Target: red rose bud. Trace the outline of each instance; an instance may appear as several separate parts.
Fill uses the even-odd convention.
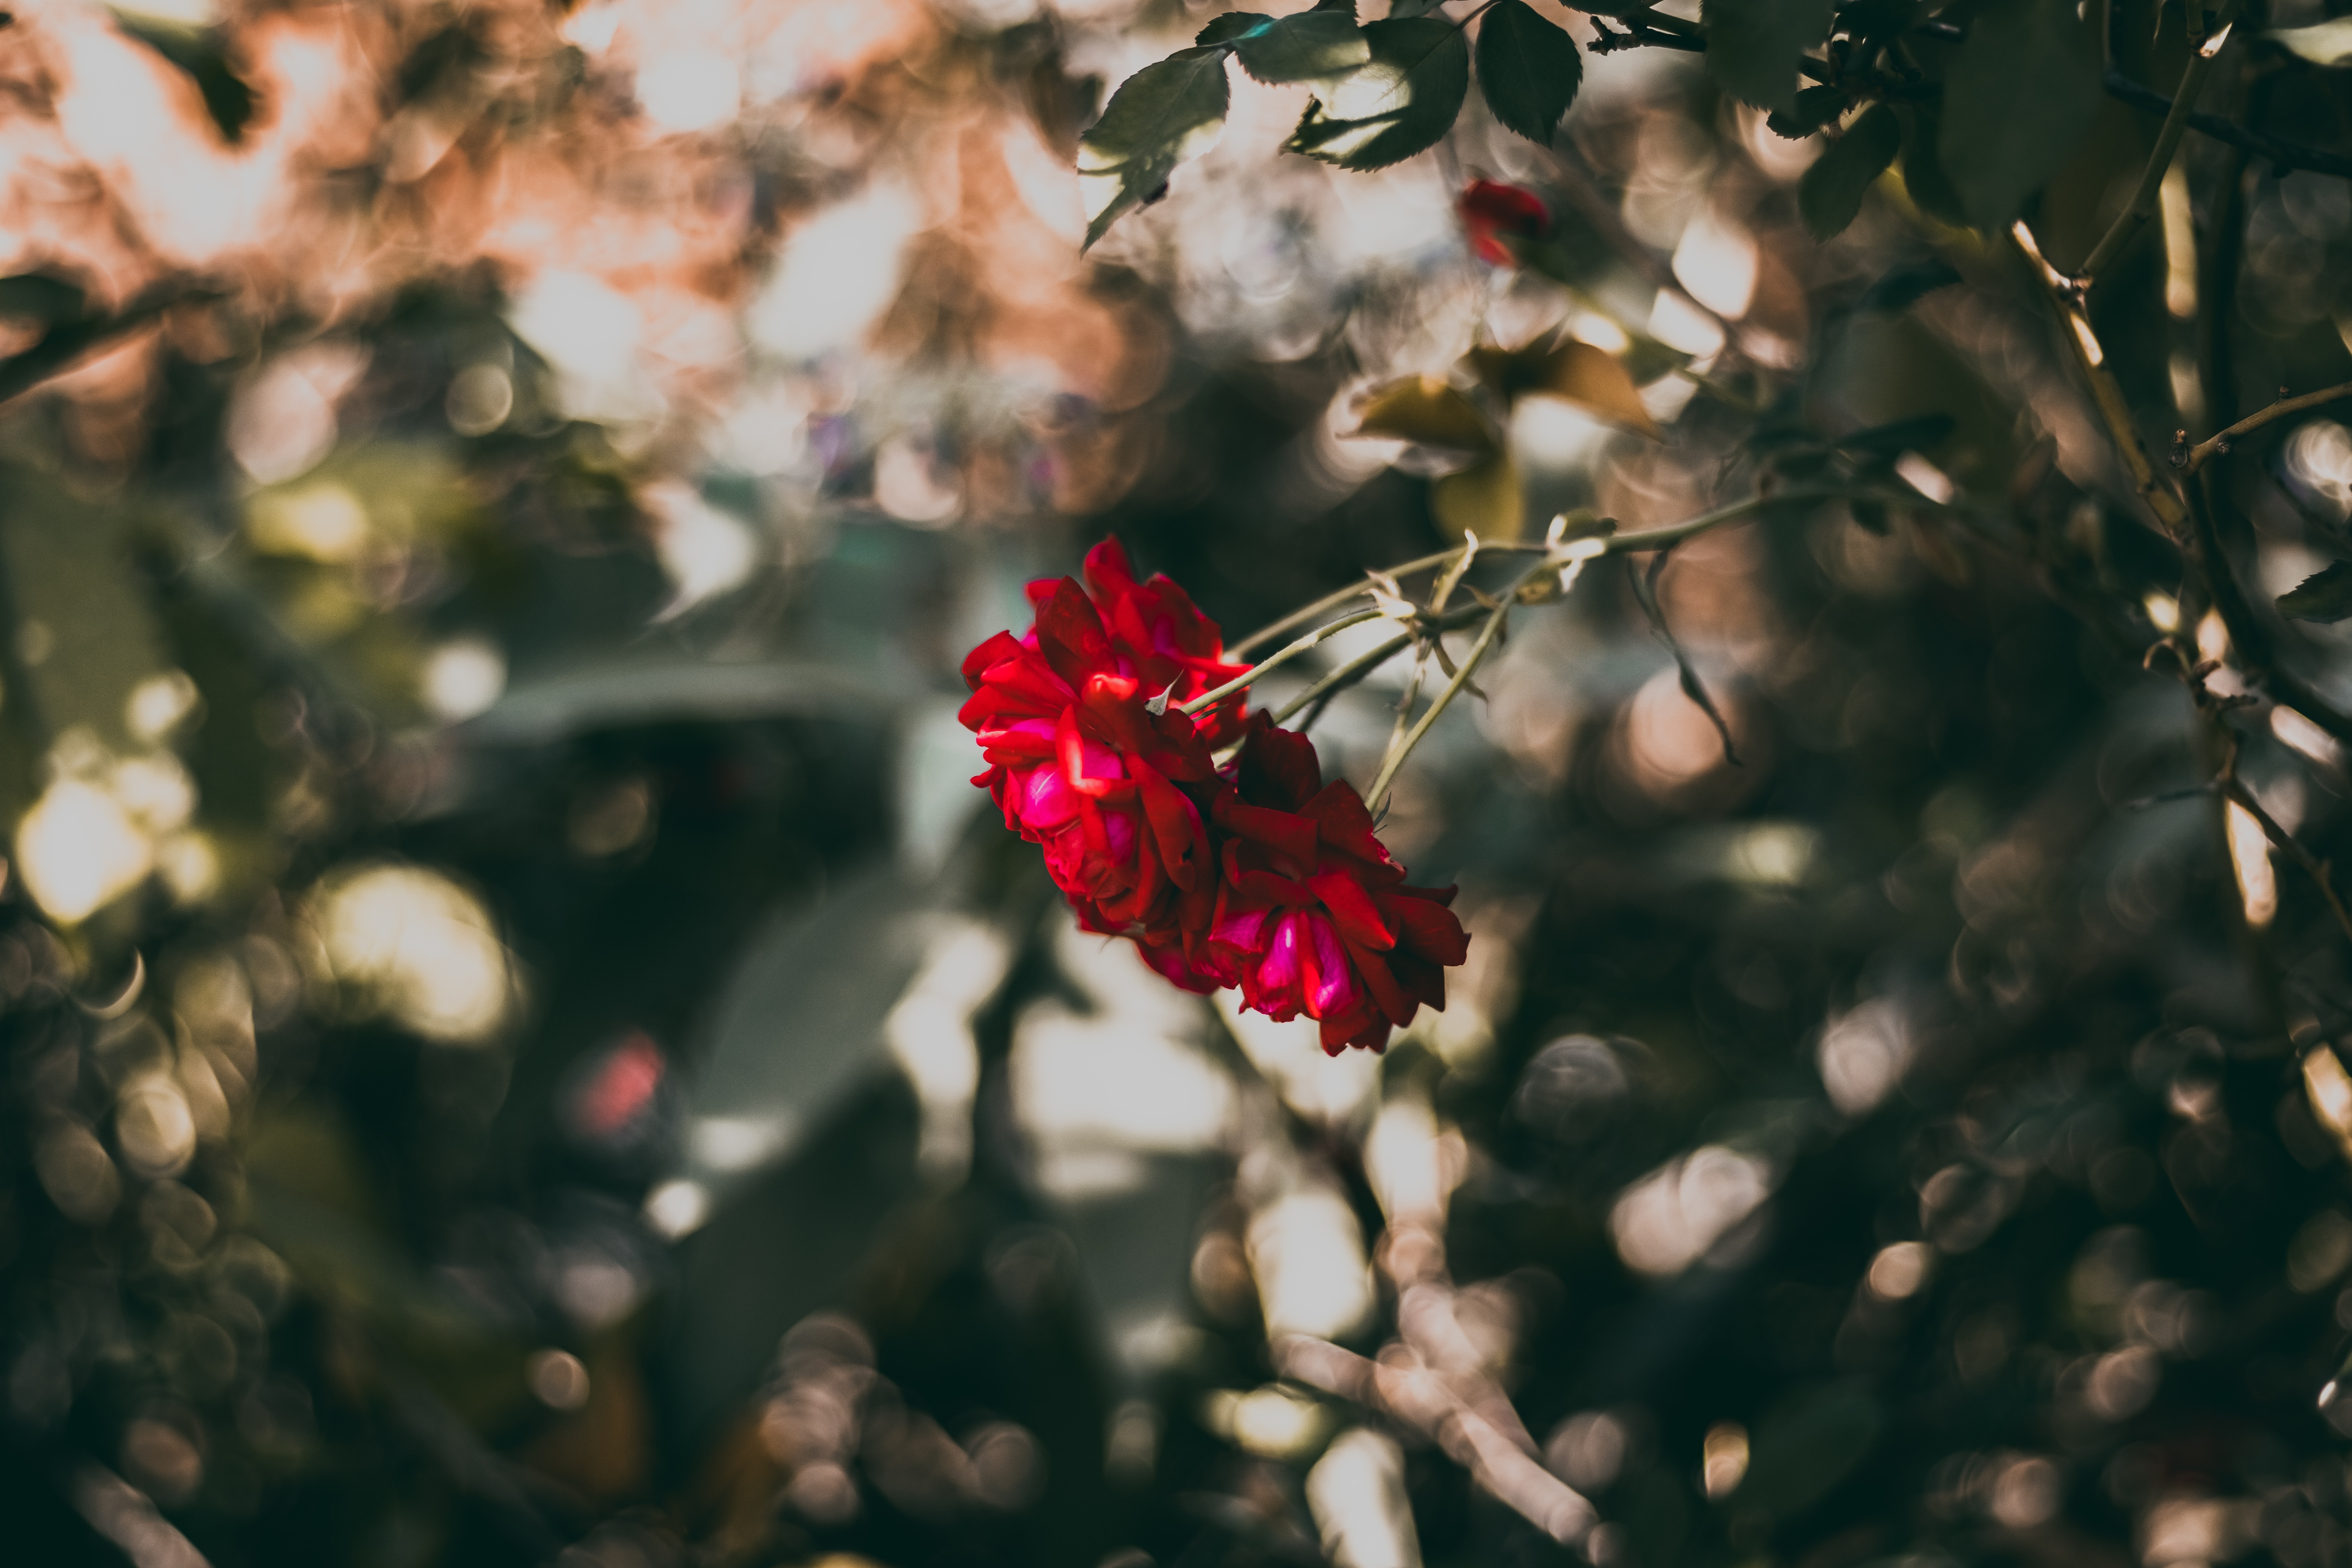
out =
[[[1283,1021],[1303,1015],[1318,1019],[1324,1050],[1333,1055],[1350,1046],[1384,1049],[1392,1026],[1408,1026],[1423,1004],[1444,1009],[1445,968],[1465,962],[1467,936],[1448,906],[1455,890],[1411,887],[1377,837],[1370,816],[1353,786],[1341,780],[1324,784],[1313,744],[1303,734],[1279,729],[1263,712],[1255,716],[1231,789],[1220,795],[1212,812],[1221,842],[1216,910],[1198,973],[1241,985],[1245,1007]]]
[[[1547,205],[1533,193],[1515,185],[1484,180],[1472,180],[1458,200],[1458,211],[1475,252],[1484,260],[1497,267],[1515,266],[1517,258],[1501,237],[1507,235],[1525,239],[1541,239],[1550,235],[1551,216]]]

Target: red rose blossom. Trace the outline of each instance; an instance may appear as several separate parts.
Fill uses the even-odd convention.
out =
[[[1498,267],[1515,266],[1517,258],[1501,237],[1505,234],[1528,239],[1542,239],[1550,233],[1551,215],[1546,204],[1531,192],[1514,185],[1480,179],[1470,182],[1458,199],[1458,211],[1475,251],[1483,260]]]
[[[1194,697],[1246,668],[1222,664],[1220,632],[1164,577],[1138,584],[1118,542],[1107,540],[1087,557],[1089,591],[1071,577],[1030,585],[1037,623],[1023,639],[1001,632],[968,654],[961,671],[973,694],[958,715],[978,736],[990,768],[972,782],[990,789],[1011,827],[1044,849],[1049,872],[1089,929],[1166,942],[1203,931],[1213,903],[1213,871],[1202,806],[1182,785],[1205,797],[1215,782],[1210,754],[1217,734],[1238,728],[1239,696],[1195,717],[1148,711],[1148,700],[1172,687],[1172,701]]]
[[[1315,1017],[1328,1053],[1356,1045],[1377,1050],[1425,1004],[1443,1009],[1445,967],[1464,962],[1467,938],[1447,906],[1454,890],[1407,887],[1351,784],[1324,782],[1312,742],[1259,712],[1244,723],[1240,694],[1190,717],[1173,708],[1244,671],[1223,661],[1220,631],[1164,576],[1139,584],[1115,541],[1088,553],[1086,586],[1072,577],[1030,584],[1036,625],[1023,638],[999,632],[967,656],[962,672],[972,693],[959,716],[978,735],[989,769],[972,781],[990,789],[1010,827],[1043,848],[1048,871],[1087,930],[1132,938],[1151,967],[1176,984],[1202,993],[1238,984],[1245,1006],[1281,1020]],[[1213,753],[1237,742],[1238,756],[1220,771]],[[1165,692],[1171,704],[1154,715],[1150,700]]]
[[[1456,890],[1406,886],[1404,869],[1390,858],[1357,791],[1344,780],[1324,784],[1313,742],[1255,714],[1229,789],[1218,795],[1212,811],[1221,842],[1216,908],[1199,977],[1240,984],[1246,1007],[1285,1021],[1303,1014],[1319,1020],[1323,1047],[1332,1055],[1351,1045],[1382,1050],[1393,1027],[1409,1025],[1422,1004],[1444,1009],[1445,967],[1465,962],[1467,936],[1448,907]]]

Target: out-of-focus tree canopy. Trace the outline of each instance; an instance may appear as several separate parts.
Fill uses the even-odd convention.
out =
[[[1261,15],[1155,0],[33,0],[0,18],[0,1556],[143,1568],[729,1565],[1851,1564],[2339,1563],[2352,1548],[2352,24],[2327,0],[2172,1],[1347,1]],[[979,790],[959,662],[1109,535],[1240,637],[1310,605],[1379,610],[1253,686],[1382,810],[1381,837],[1472,932],[1448,998],[1376,1056],[1168,985],[1124,942],[1085,933]]]

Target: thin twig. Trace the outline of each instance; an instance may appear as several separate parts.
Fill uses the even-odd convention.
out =
[[[1282,724],[1311,703],[1322,703],[1340,690],[1353,685],[1412,642],[1412,635],[1406,632],[1360,655],[1318,679],[1272,715],[1274,723]]]
[[[2282,140],[2216,115],[2192,110],[2187,117],[2189,127],[2210,138],[2270,160],[2281,172],[2298,169],[2342,177],[2352,177],[2352,156]],[[2130,105],[2168,114],[2175,100],[2129,79],[2116,70],[2108,70],[2103,82],[2107,95]]]
[[[2063,334],[2092,395],[2092,399],[2137,489],[2169,537],[2180,542],[2188,531],[2186,509],[2178,492],[2160,479],[2148,458],[2121,390],[2106,368],[2105,352],[2085,311],[2080,285],[2054,268],[2042,255],[2029,226],[2021,219],[2011,226],[2011,237],[2066,329]]]
[[[1371,591],[1375,584],[1369,580],[1338,590],[1285,616],[1226,647],[1224,652],[1227,657],[1236,657],[1301,625],[1313,620]],[[1460,546],[1384,569],[1386,576],[1400,577],[1450,563],[1462,553]]]
[[[2284,397],[2191,447],[2179,468],[2184,474],[2193,475],[2213,458],[2227,453],[2234,440],[2278,419],[2352,395],[2352,382],[2289,398]]]
[[[1283,1375],[1381,1411],[1423,1432],[1496,1497],[1561,1544],[1573,1545],[1589,1534],[1599,1518],[1591,1503],[1518,1447],[1434,1372],[1423,1366],[1375,1362],[1323,1340],[1287,1335],[1272,1346],[1276,1371]]]
[[[1548,556],[1529,565],[1513,580],[1486,617],[1476,640],[1454,676],[1411,730],[1391,749],[1365,797],[1368,805],[1376,813],[1398,769],[1467,681],[1499,634],[1520,589],[1549,570],[1557,570]]]
[[[2348,912],[2332,885],[2329,862],[2320,860],[2263,808],[2235,772],[2235,749],[2232,745],[2231,761],[2218,784],[2227,799],[2245,810],[2262,827],[2272,843],[2292,855],[2317,885],[2331,911],[2347,937],[2352,939],[2352,912]]]
[[[2190,58],[2180,79],[2178,91],[2143,169],[2133,197],[2083,262],[2076,276],[2086,291],[2103,276],[2157,207],[2163,178],[2171,164],[2180,139],[2189,127],[2189,117],[2216,56],[2227,39],[2238,7],[2238,0],[2225,0],[2213,31]]]
[[[1256,664],[1226,683],[1182,703],[1173,705],[1175,711],[1190,715],[1207,708],[1244,689],[1273,669],[1309,651],[1344,629],[1386,614],[1380,608],[1360,610],[1326,624]]]

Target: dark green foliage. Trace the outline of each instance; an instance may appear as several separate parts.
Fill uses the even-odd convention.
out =
[[[1156,196],[1182,160],[1197,153],[1223,123],[1230,94],[1222,47],[1194,47],[1144,68],[1119,88],[1097,122],[1081,136],[1080,173],[1087,183],[1111,187],[1091,200],[1086,244],[1091,247],[1120,215]]]
[[[1547,146],[1574,99],[1581,79],[1582,59],[1570,36],[1541,16],[1524,0],[1499,0],[1483,19],[1475,50],[1478,81],[1488,105],[1499,121],[1517,134]]]
[[[1743,102],[1785,113],[1795,111],[1800,81],[1798,58],[1827,38],[1833,16],[1831,0],[1706,0],[1701,11],[1707,42],[1706,59],[1709,74],[1731,95]]]
[[[1900,144],[1901,128],[1895,111],[1882,103],[1869,108],[1807,169],[1800,184],[1799,203],[1807,228],[1819,239],[1828,239],[1843,231],[1855,218],[1869,187],[1893,162]]]
[[[1385,168],[1430,147],[1450,129],[1466,96],[1470,72],[1469,49],[1461,28],[1432,16],[1375,23],[1362,29],[1370,51],[1370,62],[1311,102],[1286,148],[1351,170]]]
[[[1286,16],[1244,34],[1235,40],[1237,57],[1251,77],[1268,83],[1332,80],[1366,63],[1371,56],[1369,44],[1349,11],[1318,9]]]
[[[2288,619],[2329,624],[2352,617],[2352,564],[2337,562],[2309,577],[2277,600],[2279,612]]]
[[[1971,222],[1989,231],[2005,227],[2032,194],[2069,158],[2092,123],[2100,100],[2100,66],[2091,22],[2065,0],[1992,0],[1971,21],[1969,35],[1948,67],[1936,148],[1939,164]]]

